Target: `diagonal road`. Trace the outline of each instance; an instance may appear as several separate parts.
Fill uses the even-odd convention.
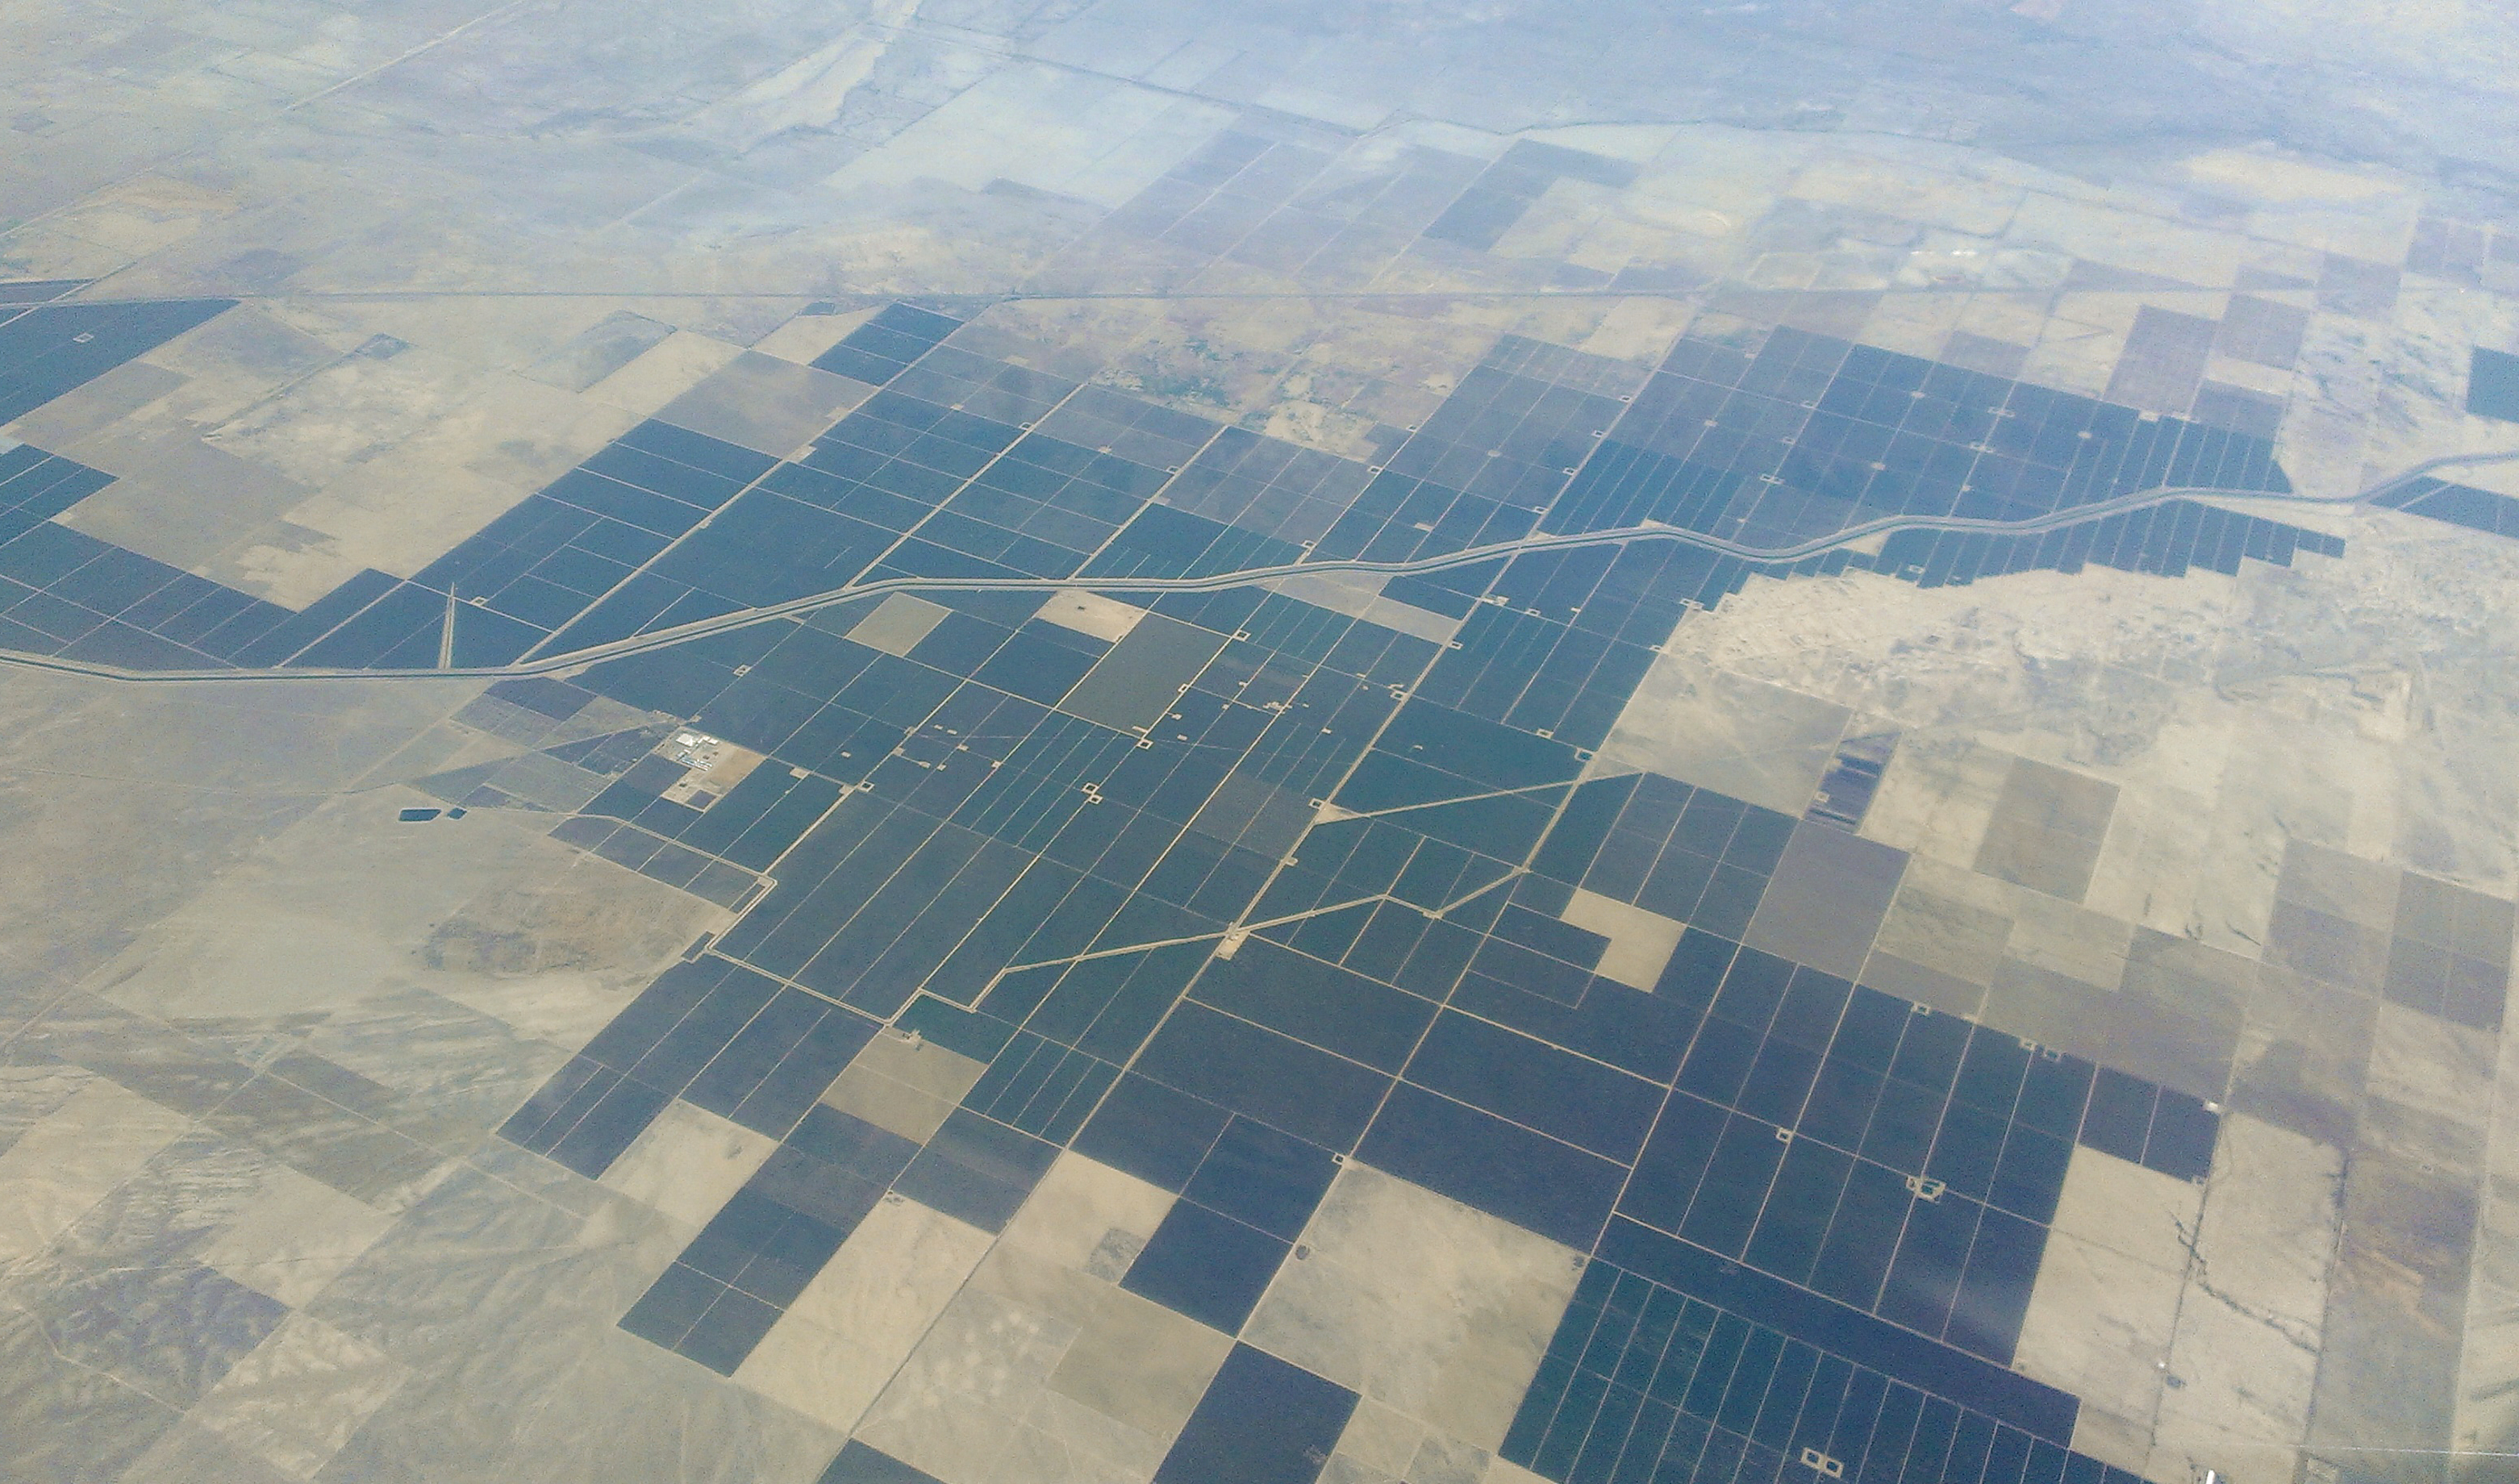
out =
[[[740,610],[583,649],[493,667],[440,667],[394,671],[290,668],[140,671],[83,661],[0,651],[0,666],[140,683],[502,678],[552,675],[685,643],[699,638],[897,592],[947,591],[1055,591],[1083,588],[1101,592],[1153,594],[1219,590],[1292,577],[1348,573],[1399,576],[1442,571],[1533,552],[1660,541],[1674,542],[1764,566],[1788,565],[1878,536],[1914,530],[2020,537],[2041,535],[2181,500],[2218,498],[2325,507],[2366,505],[2445,467],[2519,461],[2519,452],[2445,456],[2425,460],[2348,497],[2332,498],[2198,487],[2162,488],[2114,498],[2017,521],[1903,515],[1880,518],[1790,546],[1763,548],[1659,523],[1560,535],[1536,535],[1410,561],[1319,560],[1237,570],[1206,577],[1056,579],[906,578],[849,585],[782,602]]]

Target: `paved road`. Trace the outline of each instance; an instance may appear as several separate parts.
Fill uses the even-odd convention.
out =
[[[179,683],[519,677],[575,671],[593,663],[650,652],[729,631],[792,618],[834,605],[905,591],[1052,591],[1084,588],[1103,592],[1151,594],[1217,590],[1293,577],[1347,573],[1397,576],[1442,571],[1530,552],[1668,540],[1766,566],[1787,565],[1881,535],[1914,530],[2016,536],[2040,535],[2184,499],[2219,498],[2322,506],[2366,504],[2445,467],[2519,461],[2519,453],[2444,456],[2415,465],[2349,497],[2329,498],[2195,487],[2167,488],[2132,494],[2018,521],[1901,515],[1871,521],[1791,546],[1762,548],[1657,523],[1590,532],[1533,536],[1409,561],[1322,560],[1255,568],[1197,578],[991,579],[979,578],[905,578],[855,584],[774,604],[750,608],[571,652],[494,667],[444,667],[390,671],[289,668],[139,671],[93,663],[0,651],[0,665],[137,683]]]

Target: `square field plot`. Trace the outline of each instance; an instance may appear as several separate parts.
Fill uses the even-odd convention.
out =
[[[2519,356],[2478,347],[2473,350],[2465,410],[2474,415],[2508,421],[2519,421]]]

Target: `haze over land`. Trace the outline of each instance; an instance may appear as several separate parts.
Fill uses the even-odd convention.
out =
[[[840,1484],[1754,1484],[2494,1481],[2519,1450],[2519,1125],[2501,1099],[2518,859],[2519,15],[2488,3],[1387,3],[104,4],[28,0],[0,17],[0,1477],[5,1480],[695,1479]]]

